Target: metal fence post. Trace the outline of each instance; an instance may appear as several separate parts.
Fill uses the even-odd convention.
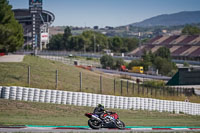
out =
[[[82,92],[82,72],[80,72],[80,92]]]
[[[102,95],[102,90],[103,88],[102,83],[103,85],[102,76],[101,74],[100,77],[100,92]]]
[[[30,66],[28,66],[28,84],[30,88]]]
[[[116,92],[116,80],[114,78],[114,96]]]
[[[58,87],[58,70],[56,70],[56,90]]]
[[[138,95],[140,92],[140,86],[138,82]]]

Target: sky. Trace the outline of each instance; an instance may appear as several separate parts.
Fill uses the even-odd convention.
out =
[[[43,9],[51,12],[55,14],[56,19],[52,25],[55,26],[74,26],[83,27],[88,26],[86,27],[100,26],[98,27],[112,26],[116,27],[142,21],[148,18],[163,14],[168,14],[175,13],[183,11],[200,11],[200,0],[43,0]],[[28,0],[9,0],[9,2],[13,7],[13,9],[22,8],[28,8]]]

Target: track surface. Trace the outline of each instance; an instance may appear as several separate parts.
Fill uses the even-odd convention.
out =
[[[108,132],[200,132],[200,127],[146,127],[138,126],[140,127],[134,126],[127,126],[124,130],[114,129],[110,129],[106,128],[98,130],[94,130],[86,126],[40,126],[27,125],[23,126],[0,126],[0,132],[10,132],[8,133],[17,132],[105,132],[103,133]]]

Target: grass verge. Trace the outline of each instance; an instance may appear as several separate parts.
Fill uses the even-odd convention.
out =
[[[44,103],[39,103],[19,101],[16,101],[0,99],[0,125],[44,125],[67,126],[87,126],[87,120],[89,119],[84,116],[84,113],[88,112],[92,112],[94,108],[90,107],[73,106],[67,105],[48,104]],[[200,126],[200,116],[194,116],[182,114],[176,114],[164,112],[164,113],[157,112],[153,112],[137,110],[127,110],[113,109],[109,109],[118,113],[121,120],[125,122],[126,126]]]

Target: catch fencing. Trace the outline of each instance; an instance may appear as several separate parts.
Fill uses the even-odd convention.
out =
[[[66,104],[80,106],[84,106],[95,107],[98,103],[104,104],[106,108],[128,109],[137,110],[144,110],[155,111],[164,112],[181,113],[193,115],[200,115],[200,104],[194,103],[177,101],[161,100],[149,98],[131,97],[116,96],[108,95],[94,94],[90,93],[76,92],[63,91],[55,90],[40,89],[34,88],[18,87],[14,86],[8,87],[1,87],[0,85],[0,98],[14,100],[18,100],[36,102],[48,103],[61,104]]]

